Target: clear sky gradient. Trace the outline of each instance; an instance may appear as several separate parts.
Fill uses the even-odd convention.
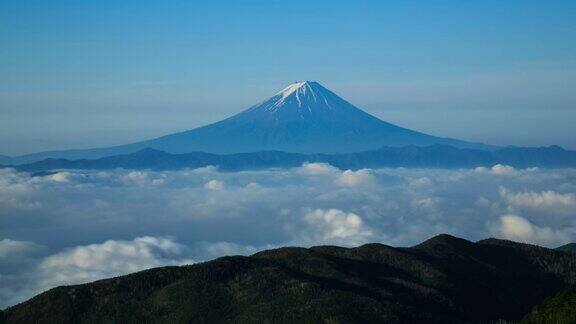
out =
[[[576,1],[500,1],[176,1],[124,1],[2,0],[0,4],[0,154],[13,155],[50,149],[83,148],[121,144],[196,127],[229,116],[273,94],[294,80],[316,80],[359,107],[387,121],[431,134],[502,145],[559,145],[576,150]]]

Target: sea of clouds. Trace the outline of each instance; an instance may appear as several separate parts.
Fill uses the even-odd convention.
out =
[[[0,308],[12,305],[45,290],[59,285],[82,283],[159,266],[188,264],[212,259],[224,255],[251,254],[259,250],[288,245],[308,246],[323,244],[354,246],[369,242],[377,242],[397,246],[410,246],[439,233],[447,233],[473,240],[496,237],[554,247],[576,240],[576,169],[520,169],[499,165],[489,168],[450,170],[422,169],[368,169],[343,171],[326,164],[308,163],[298,168],[239,172],[220,172],[216,167],[164,172],[120,170],[108,171],[65,171],[37,177],[10,169],[0,169]]]

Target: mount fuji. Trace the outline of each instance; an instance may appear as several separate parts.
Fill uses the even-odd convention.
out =
[[[436,137],[397,126],[379,119],[354,106],[317,82],[303,81],[291,84],[268,99],[224,120],[198,128],[132,144],[105,148],[43,152],[21,156],[14,159],[20,163],[32,162],[48,158],[91,159],[114,155],[132,153],[145,148],[150,148],[176,154],[195,152],[226,154],[272,150],[299,153],[349,153],[377,149],[384,146],[397,147],[410,145],[425,146],[436,144],[450,145],[459,148],[492,149],[493,147],[484,144],[467,142],[449,138]]]

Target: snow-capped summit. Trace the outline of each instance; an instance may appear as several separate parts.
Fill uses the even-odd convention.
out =
[[[275,103],[269,106],[274,107],[278,107],[284,105],[287,100],[291,97],[295,99],[297,106],[300,107],[308,100],[315,102],[324,99],[322,95],[322,89],[326,90],[320,85],[316,82],[310,81],[300,81],[291,84],[279,92],[275,96],[269,99],[277,99]],[[307,95],[311,98],[306,98]]]
[[[202,127],[141,142],[109,148],[38,153],[31,157],[35,160],[50,157],[77,158],[94,158],[117,154],[131,153],[148,147],[172,153],[187,153],[197,151],[212,153],[236,153],[269,150],[308,153],[332,153],[355,152],[375,149],[385,146],[393,146],[447,144],[458,147],[487,148],[486,145],[432,136],[397,126],[379,119],[361,110],[318,83],[313,81],[299,81],[289,85],[276,94],[260,103],[224,120]]]
[[[280,95],[282,100],[283,99],[296,92],[304,92],[306,87],[308,87],[310,82],[311,81],[299,81],[289,85],[278,93],[277,95]],[[304,89],[301,90],[301,88],[305,88]]]

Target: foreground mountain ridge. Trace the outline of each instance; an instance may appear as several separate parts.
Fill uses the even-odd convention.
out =
[[[475,243],[445,234],[437,236],[411,248],[397,248],[380,244],[369,244],[354,248],[323,246],[308,248],[289,247],[263,251],[247,257],[233,256],[188,266],[156,268],[129,275],[81,285],[54,288],[23,303],[7,309],[2,315],[6,323],[103,323],[108,322],[135,323],[149,322],[162,323],[380,323],[475,323],[501,320],[519,320],[533,308],[549,297],[576,286],[576,254],[497,239],[483,240]]]
[[[295,153],[346,153],[377,149],[383,146],[391,146],[396,147],[410,145],[426,146],[436,144],[444,144],[459,147],[489,149],[493,147],[479,143],[474,143],[429,135],[397,126],[379,119],[363,111],[316,82],[310,81],[294,82],[268,99],[224,120],[190,130],[180,132],[141,142],[105,148],[41,152],[13,158],[10,163],[28,163],[50,158],[83,159],[92,159],[115,155],[132,153],[145,148],[152,148],[175,154],[189,153],[198,151],[217,154],[228,154],[272,150],[277,150]]]
[[[18,170],[32,172],[66,169],[112,169],[116,168],[133,169],[174,170],[186,168],[197,168],[212,165],[228,171],[274,168],[298,167],[307,162],[326,163],[342,169],[352,169],[390,167],[453,168],[493,167],[496,163],[520,168],[535,167],[561,168],[566,167],[576,167],[576,151],[568,151],[556,146],[537,148],[507,148],[491,151],[468,149],[461,149],[444,145],[434,145],[429,147],[410,146],[397,148],[385,147],[378,150],[340,154],[301,154],[276,151],[267,151],[238,154],[222,155],[199,152],[184,154],[172,154],[152,149],[145,149],[132,154],[112,156],[94,160],[82,160],[48,159],[34,163],[12,166]]]

